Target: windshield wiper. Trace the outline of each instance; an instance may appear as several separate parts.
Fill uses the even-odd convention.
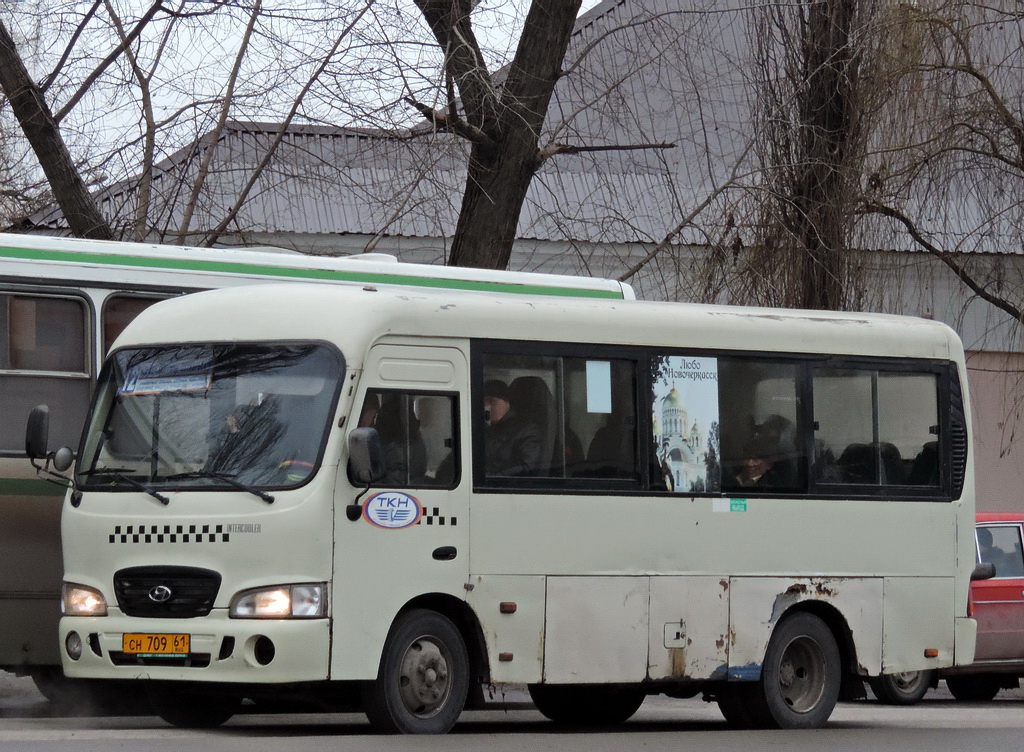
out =
[[[125,474],[134,471],[127,468],[96,468],[83,471],[80,475],[89,476],[109,476],[117,481],[122,482],[155,498],[165,505],[169,504],[169,498],[163,495],[151,488]]]
[[[228,474],[206,470],[189,472],[167,476],[165,480],[177,480],[193,478],[204,478],[221,480],[237,489],[250,493],[260,498],[268,503],[273,503],[275,499],[273,496],[261,490],[235,480],[234,477]]]

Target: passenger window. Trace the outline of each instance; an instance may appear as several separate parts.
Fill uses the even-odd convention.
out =
[[[586,478],[610,478],[639,481],[637,454],[637,423],[635,405],[636,379],[634,361],[577,358],[565,360],[566,383],[565,400],[567,412],[564,448],[567,475]]]
[[[0,433],[0,452],[21,454],[24,450],[24,433],[29,410],[36,404],[50,405],[50,447],[77,445],[88,405],[90,359],[89,310],[83,298],[0,292],[0,410],[5,416]]]
[[[431,393],[403,392],[384,390],[368,390],[361,407],[357,426],[375,428],[380,436],[385,456],[386,476],[375,485],[385,485],[398,488],[407,487],[453,487],[460,477],[455,429],[457,425],[454,396]]]
[[[556,448],[562,417],[554,396],[560,389],[561,359],[536,356],[495,355],[484,358],[484,376],[481,405],[484,415],[483,449],[486,476],[490,478],[551,477],[559,472],[555,467],[561,465]]]
[[[165,298],[150,296],[117,294],[109,296],[104,304],[102,314],[103,352],[107,353],[115,340],[132,320],[149,307]]]
[[[887,486],[915,486],[938,487],[940,483],[938,440],[938,376],[932,373],[913,373],[867,369],[842,369],[822,368],[816,370],[813,380],[815,436],[814,476],[818,483]]]
[[[718,362],[718,394],[721,423],[712,427],[720,445],[721,489],[735,493],[786,491],[803,491],[806,487],[807,470],[806,444],[800,432],[800,378],[802,371],[800,364],[722,357]],[[713,445],[709,443],[709,462]]]
[[[529,356],[518,354],[489,354],[483,357],[482,407],[484,415],[482,445],[486,478],[537,478],[558,479],[560,485],[571,485],[570,479],[614,479],[635,484],[640,481],[637,460],[636,361],[592,358]]]

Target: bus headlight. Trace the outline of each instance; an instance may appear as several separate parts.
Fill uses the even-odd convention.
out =
[[[99,590],[82,585],[71,583],[64,583],[62,590],[62,613],[67,616],[107,616],[107,604],[103,595]]]
[[[231,618],[320,618],[327,616],[326,583],[309,583],[259,588],[243,591],[235,595],[230,604],[229,614]]]

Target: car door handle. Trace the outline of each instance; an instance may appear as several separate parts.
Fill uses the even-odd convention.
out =
[[[457,555],[457,549],[453,546],[443,546],[435,549],[432,553],[432,558],[439,561],[447,561],[454,560]]]

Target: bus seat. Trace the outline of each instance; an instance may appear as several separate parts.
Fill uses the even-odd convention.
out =
[[[552,394],[546,382],[540,376],[521,376],[513,380],[509,386],[510,405],[520,419],[536,424],[540,430],[542,440],[540,457],[551,459],[553,455],[555,441],[554,408]],[[551,476],[551,466],[541,467],[533,474],[540,476]]]

